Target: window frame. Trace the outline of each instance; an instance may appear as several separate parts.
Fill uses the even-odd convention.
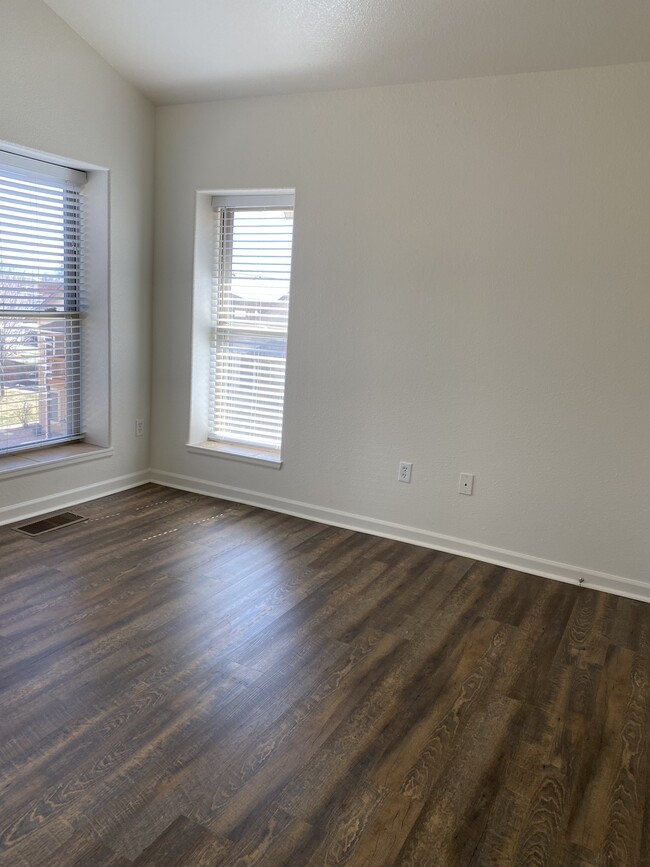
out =
[[[0,172],[5,190],[0,195],[0,203],[5,210],[1,223],[8,243],[0,245],[0,255],[16,263],[0,269],[0,280],[9,280],[0,287],[0,320],[5,337],[29,328],[35,332],[38,357],[33,362],[38,378],[34,404],[38,411],[32,424],[32,438],[27,433],[28,423],[24,421],[25,434],[11,445],[12,428],[2,427],[0,437],[0,456],[9,456],[84,440],[81,404],[84,236],[86,172],[0,150]],[[59,421],[51,418],[55,397],[59,408],[61,397],[65,399],[65,430],[56,431]],[[60,275],[54,279],[56,272],[40,271],[60,243]],[[52,307],[44,307],[43,280],[57,288]],[[10,384],[8,371],[16,364],[0,370],[1,393]],[[55,356],[64,358],[62,367],[54,361]],[[64,345],[62,357],[54,348]],[[57,387],[50,386],[60,379]]]
[[[84,201],[86,217],[84,244],[85,259],[84,268],[86,289],[82,307],[85,336],[81,346],[81,394],[83,402],[83,440],[63,441],[48,443],[23,450],[0,453],[0,479],[12,479],[79,463],[112,457],[114,453],[111,430],[110,295],[109,239],[110,219],[110,169],[3,141],[0,145],[0,163],[18,168],[34,162],[46,165],[48,175],[85,173]]]
[[[284,438],[287,376],[286,369],[289,348],[290,321],[284,334],[284,374],[281,424],[282,430],[280,447],[276,448],[210,436],[211,426],[210,411],[211,366],[215,360],[214,351],[215,342],[213,301],[215,289],[215,269],[218,259],[215,255],[215,208],[246,208],[250,210],[277,209],[295,211],[295,190],[291,189],[274,190],[198,192],[196,199],[195,245],[194,252],[194,287],[192,303],[192,353],[190,419],[190,428],[186,449],[191,453],[213,456],[278,469],[282,466],[282,445]],[[294,234],[292,229],[292,253]],[[290,289],[292,280],[290,270]]]

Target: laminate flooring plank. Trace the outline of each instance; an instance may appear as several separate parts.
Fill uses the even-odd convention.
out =
[[[570,841],[600,853],[604,864],[638,864],[642,847],[642,822],[648,799],[648,719],[650,675],[647,658],[625,648],[611,646],[606,660],[598,704],[600,709],[599,750],[593,757],[583,796],[572,818],[568,834]]]
[[[387,793],[383,803],[371,822],[366,838],[362,842],[359,858],[350,862],[360,865],[367,861],[381,865],[392,864],[427,800],[455,751],[466,730],[491,694],[491,684],[507,647],[511,627],[507,624],[481,620],[470,630],[453,667],[452,673],[438,692],[427,694],[420,688],[413,691],[424,700],[409,703],[404,714],[392,723],[390,737],[381,732],[387,747],[369,777]]]
[[[213,786],[226,775],[228,758],[236,743],[249,742],[246,733],[263,726],[272,714],[275,700],[276,713],[281,713],[284,703],[277,701],[277,689],[267,695],[259,691],[247,695],[244,705],[235,698],[225,709],[227,713],[207,718],[188,732],[189,736],[175,744],[173,763],[165,764],[161,762],[149,767],[146,772],[131,777],[132,788],[126,809],[122,799],[117,799],[90,820],[102,837],[118,832],[124,843],[124,854],[131,855],[141,839],[153,829],[160,830],[160,823],[169,817],[169,813],[196,803],[196,790],[211,792]],[[319,653],[318,669],[324,664]]]
[[[101,524],[94,524],[84,532],[82,524],[74,544],[63,545],[60,540],[51,540],[49,547],[41,541],[41,556],[47,556],[57,568],[70,574],[92,579],[96,575],[102,577],[157,567],[170,569],[176,565],[187,567],[211,560],[215,555],[209,544],[202,545],[191,537],[191,533],[171,532],[179,522],[159,520],[155,513],[150,513],[145,517],[123,513],[119,517]],[[205,541],[226,538],[230,548],[247,543],[251,545],[263,543],[263,535],[259,526],[272,524],[269,518],[262,522],[256,515],[251,518],[249,527],[237,528],[238,523],[246,524],[245,513],[233,509],[222,519],[229,531],[228,536],[203,534]],[[114,552],[108,563],[96,555],[97,545],[100,540],[103,548]],[[266,535],[270,532],[267,526]]]
[[[353,532],[324,526],[305,521],[298,521],[295,525],[289,515],[284,517],[282,526],[269,522],[264,528],[264,532],[251,535],[250,516],[240,516],[235,523],[220,522],[216,527],[212,524],[207,526],[201,525],[186,535],[211,552],[211,564],[234,575],[241,576],[252,570],[258,571],[261,566],[269,567],[279,562],[283,564],[290,560],[292,552],[300,547],[310,547],[310,540],[314,538],[316,545],[330,538],[335,540],[337,545],[354,537]]]
[[[283,792],[280,801],[291,813],[313,822],[331,800],[345,790],[347,783],[360,771],[367,773],[380,788],[391,781],[392,758],[397,744],[419,727],[427,733],[421,739],[430,734],[423,717],[448,683],[456,683],[449,688],[450,703],[463,678],[459,670],[462,652],[452,647],[453,623],[450,629],[447,639],[425,653],[409,646],[382,675],[375,687],[360,694],[351,715],[344,719],[324,744],[322,748]],[[464,672],[465,677],[493,640],[498,624],[492,623],[479,625],[467,635],[465,647],[473,646]],[[400,785],[416,754],[407,740],[399,751],[406,765],[396,774]],[[408,693],[413,701],[407,704],[404,699]]]
[[[16,782],[22,777],[43,772],[46,767],[50,772],[52,758],[61,750],[69,747],[78,739],[85,739],[90,743],[94,743],[96,738],[96,726],[101,722],[103,715],[110,713],[111,706],[117,714],[119,704],[110,699],[98,705],[89,704],[79,712],[79,707],[71,708],[69,703],[63,704],[55,699],[43,705],[48,724],[44,732],[40,723],[41,717],[28,718],[23,725],[12,730],[7,725],[7,731],[11,732],[2,743],[0,750],[0,781],[12,777]],[[123,684],[121,692],[125,693]]]
[[[371,595],[366,599],[362,597],[357,600],[356,618],[339,634],[340,640],[346,641],[359,630],[367,626],[408,637],[411,626],[411,612],[425,608],[433,613],[472,566],[472,561],[439,552],[418,549],[405,553],[399,562],[390,564],[378,575],[371,588]]]
[[[597,627],[601,620],[596,615],[598,605],[595,598],[579,592],[560,638],[542,691],[539,683],[530,697],[534,704],[527,706],[525,721],[502,788],[497,796],[486,832],[475,854],[473,863],[554,865],[561,860],[568,821],[582,795],[585,771],[594,743],[591,733],[591,715],[596,711],[596,694],[601,674],[600,666],[586,661],[591,647],[600,659],[601,634]],[[533,621],[522,623],[524,634],[534,637]],[[555,594],[548,594],[544,606],[535,612],[544,611]],[[524,650],[515,638],[518,653]],[[503,682],[497,681],[497,687],[503,687]]]
[[[553,588],[540,595],[540,601],[545,604],[543,622],[539,621],[540,608],[536,608],[532,613],[532,622],[525,624],[526,635],[522,640],[522,649],[524,653],[519,658],[522,664],[511,666],[499,687],[510,697],[525,703],[536,703],[542,706],[556,688],[556,684],[549,682],[549,675],[572,616],[574,616],[577,591],[572,587],[569,592],[559,592]]]
[[[521,720],[521,707],[519,702],[503,697],[486,702],[477,712],[457,743],[455,752],[427,799],[394,864],[427,867],[440,864],[449,867],[461,867],[469,863],[484,834],[491,807],[508,765]]]
[[[598,743],[591,717],[571,710],[573,688],[571,678],[557,678],[561,688],[554,695],[554,701],[543,710],[536,706],[528,706],[518,745],[514,751],[502,789],[497,795],[486,833],[472,863],[477,865],[485,863],[504,865],[514,863],[556,865],[565,858],[567,827],[571,816],[582,800],[585,786],[585,770],[598,755]]]
[[[36,570],[30,565],[25,565],[13,571],[12,575],[0,578],[0,620],[3,635],[11,636],[9,629],[14,621],[23,618],[37,618],[40,613],[45,610],[46,614],[52,602],[80,591],[80,585],[74,578],[51,566],[41,566]]]
[[[305,854],[305,842],[313,832],[312,828],[305,823],[296,819],[271,803],[251,812],[238,830],[238,834],[231,834],[229,838],[233,843],[228,854],[218,867],[260,867],[260,865],[281,865],[299,848]]]
[[[570,664],[577,661],[602,665],[610,642],[606,634],[614,610],[611,597],[590,589],[580,589],[576,596],[576,603],[559,649],[565,663]]]
[[[117,793],[127,791],[134,776],[141,774],[143,768],[155,763],[161,754],[186,737],[203,720],[211,717],[220,704],[232,696],[233,679],[217,671],[201,677],[199,683],[186,683],[162,705],[155,704],[160,695],[156,691],[124,709],[122,716],[128,720],[128,725],[111,725],[111,733],[101,732],[94,750],[75,766],[73,772],[47,787],[36,799],[8,815],[0,830],[0,846],[30,856],[39,854],[51,836],[59,837],[78,813],[88,817]]]
[[[444,602],[437,598],[435,583],[431,588],[429,593],[422,597],[414,608],[407,623],[408,637],[416,644],[429,644],[436,641],[448,631],[450,621],[469,626],[478,618],[486,613],[488,605],[495,607],[506,594],[499,580],[502,569],[489,564],[472,561],[468,568],[462,568],[459,575],[443,598]],[[401,630],[396,630],[396,634],[403,634]]]
[[[48,867],[131,867],[131,862],[114,852],[86,830],[87,829],[83,829],[74,833],[66,839],[65,843],[49,856]]]
[[[25,784],[35,773],[52,782],[60,778],[70,767],[78,765],[91,755],[100,734],[104,748],[118,732],[123,733],[133,726],[139,727],[149,713],[157,713],[178,689],[190,682],[197,683],[215,671],[214,657],[208,651],[202,655],[198,652],[181,663],[160,665],[122,687],[118,703],[113,695],[105,701],[92,705],[87,712],[76,716],[73,724],[69,724],[33,744],[31,750],[22,752],[19,759],[14,753],[9,771],[3,768],[2,779],[13,779],[15,794],[25,798],[27,790]],[[223,661],[216,664],[226,684],[248,684],[259,675]],[[4,802],[7,809],[13,800]]]
[[[195,816],[219,834],[230,836],[262,800],[274,800],[280,791],[320,749],[323,743],[338,726],[353,713],[360,696],[373,689],[373,684],[381,680],[403,648],[392,636],[385,636],[373,641],[367,650],[360,644],[337,663],[305,698],[289,708],[286,713],[245,747],[226,768],[211,798]],[[286,810],[297,818],[305,818],[294,811]],[[277,804],[284,809],[281,799]]]
[[[366,780],[357,785],[349,796],[337,803],[336,807],[327,817],[326,824],[320,826],[319,844],[307,862],[308,866],[327,865],[331,867],[350,863],[361,842],[370,820],[381,804],[386,793]]]
[[[565,818],[568,795],[568,783],[564,772],[548,765],[538,786],[531,794],[531,799],[523,819],[513,857],[513,863],[519,863],[538,867],[555,864],[559,861],[558,849],[561,843],[560,837]]]
[[[558,867],[599,867],[599,862],[592,851],[582,847],[571,844],[566,844],[561,853],[557,863]]]
[[[336,528],[313,525],[310,532],[302,534],[299,538],[293,537],[279,553],[276,549],[271,557],[263,557],[258,554],[244,558],[234,558],[213,553],[208,561],[199,568],[192,565],[179,564],[174,571],[175,576],[194,584],[198,582],[218,582],[222,588],[254,585],[281,577],[298,581],[302,576],[307,577],[320,570],[312,565],[318,559],[327,556],[328,552],[333,553],[348,535]],[[217,532],[228,532],[220,527]],[[214,528],[210,528],[210,532],[214,532]]]
[[[124,860],[126,864],[133,864],[133,867],[214,867],[222,864],[231,846],[229,842],[220,840],[206,829],[192,822],[183,816],[179,816],[173,823],[132,862]]]
[[[536,599],[543,590],[548,581],[537,576],[528,576],[525,583],[521,581],[521,573],[503,567],[493,566],[489,568],[491,577],[498,589],[486,602],[482,612],[482,616],[514,626],[520,626],[522,622],[527,616]]]
[[[641,825],[641,847],[639,861],[640,865],[650,865],[650,799],[646,791],[645,803]],[[650,766],[646,766],[646,790],[650,782]]]
[[[99,627],[105,635],[118,633],[135,620],[149,617],[151,609],[175,602],[183,592],[176,579],[166,577],[157,584],[155,595],[142,588],[139,594],[127,593],[122,606],[105,605],[101,602],[63,618],[56,619],[31,633],[27,630],[24,635],[12,643],[11,658],[0,663],[0,687],[9,686],[42,670],[49,665],[50,658],[69,654],[80,647],[83,655],[86,644],[96,640]]]
[[[615,611],[609,635],[610,640],[612,644],[629,649],[646,656],[650,656],[650,605],[639,605],[637,601],[622,597],[608,597],[615,607]]]
[[[151,599],[145,614],[146,620],[132,614],[124,606],[120,611],[122,619],[115,618],[110,621],[110,629],[104,629],[99,640],[94,642],[94,652],[90,660],[84,648],[68,652],[65,657],[66,670],[75,665],[75,658],[79,659],[81,668],[87,666],[105,654],[110,656],[128,640],[129,635],[124,623],[125,614],[129,613],[128,631],[138,629],[138,635],[143,636],[142,627],[146,626],[146,635],[151,636],[147,643],[139,642],[144,649],[151,649],[154,644],[153,638],[159,630],[163,629],[163,635],[172,627],[187,630],[187,626],[177,621],[187,618],[187,611],[196,597],[196,604],[201,606],[198,619],[203,619],[208,611],[216,610],[228,631],[228,640],[232,642],[236,635],[232,616],[228,619],[229,609],[220,598],[216,598],[217,587],[202,587],[182,590],[172,581],[174,599],[168,600],[159,592]],[[249,625],[257,608],[268,608],[264,594],[253,600],[255,588],[251,587],[249,597],[234,595],[229,604],[231,609],[238,609],[240,622]],[[272,585],[269,591],[271,602],[282,603],[281,594],[277,593],[277,588]],[[23,706],[26,698],[25,690],[18,688],[17,693]],[[33,679],[34,668],[28,668],[27,673],[33,685],[39,683]],[[56,669],[50,662],[47,672],[49,678]],[[285,605],[285,610],[293,604],[291,598]],[[246,640],[245,632],[240,635],[240,640]],[[309,586],[303,581],[303,587]],[[311,576],[312,582],[317,579]],[[271,611],[270,618],[275,616]]]
[[[279,692],[277,687],[282,684],[283,677],[286,677],[286,673],[278,672],[277,683],[274,685],[272,681],[265,694],[259,690],[264,690],[264,685],[254,687],[254,691],[250,696],[251,701],[247,702],[256,712],[259,707],[263,708],[265,712],[269,712],[269,698],[273,697],[273,701],[277,701],[278,694],[282,698],[282,691]],[[234,711],[228,711],[231,717],[222,718],[219,734],[223,731],[227,731],[228,727],[228,718],[232,719],[237,722],[238,727],[238,731],[241,730],[241,724],[240,719],[243,709],[238,712]],[[206,766],[206,756],[202,753],[195,761],[200,770]],[[306,672],[301,671],[301,678],[295,682],[295,686],[299,688],[306,682],[308,684],[309,680],[305,678]],[[172,773],[176,774],[182,772],[182,768],[176,766]],[[309,663],[309,659],[305,659],[304,652],[301,662]],[[315,652],[320,652],[317,647],[315,647]],[[336,676],[342,676],[339,671]],[[259,692],[259,698],[255,694]],[[224,759],[220,759],[221,764]],[[192,778],[190,776],[190,786],[191,782]],[[271,703],[270,708],[274,707]],[[320,666],[324,663],[321,661]],[[375,639],[372,643],[376,643]],[[322,649],[322,642],[320,646]]]
[[[266,747],[255,757],[254,738],[266,731],[271,731],[278,744],[285,740],[290,729],[277,718],[284,714],[300,718],[306,716],[306,710],[300,711],[300,701],[311,709],[340,687],[341,681],[363,663],[364,657],[373,652],[381,640],[381,635],[361,639],[357,648],[336,648],[337,660],[327,667],[328,655],[322,651],[306,662],[297,679],[280,671],[255,681],[248,689],[221,708],[218,714],[192,733],[192,737],[176,747],[171,761],[167,764],[152,768],[133,785],[127,805],[120,797],[91,819],[92,826],[103,839],[111,839],[119,834],[124,854],[131,855],[140,848],[142,839],[154,833],[159,833],[178,810],[193,809],[196,815],[206,815],[197,809],[204,799],[212,805],[216,790],[222,790],[226,785],[229,764],[236,762],[241,751],[249,773],[272,754],[266,734]]]
[[[85,711],[97,701],[109,697],[113,691],[118,696],[124,681],[129,681],[145,670],[157,664],[154,656],[145,649],[122,643],[105,654],[84,654],[79,659],[68,659],[64,656],[51,661],[46,670],[25,679],[5,691],[2,702],[7,714],[0,722],[0,739],[21,735],[27,724],[56,722],[59,706],[65,716]],[[52,727],[48,725],[46,731],[52,731]]]
[[[575,602],[573,593],[568,594],[566,586],[557,582],[545,581],[535,593],[529,606],[511,637],[508,653],[503,657],[500,669],[496,675],[493,688],[499,693],[523,701],[531,695],[539,661],[553,658],[564,633]]]
[[[355,603],[360,597],[366,605],[367,599],[373,595],[378,574],[384,567],[380,564],[370,564],[365,571],[362,579],[351,580],[349,565],[345,564],[343,568],[318,586],[245,642],[227,654],[229,658],[242,665],[267,670],[273,666],[278,658],[285,655],[294,647],[298,653],[316,635],[343,641],[340,634],[356,613]]]

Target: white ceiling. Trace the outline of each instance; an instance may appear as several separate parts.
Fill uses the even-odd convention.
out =
[[[650,60],[650,0],[44,0],[59,15],[123,75],[158,104],[511,73],[605,65]]]

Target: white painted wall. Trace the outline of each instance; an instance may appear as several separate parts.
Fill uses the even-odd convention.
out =
[[[608,575],[639,582],[616,587],[643,596],[650,587],[650,337],[650,63],[625,66],[168,107],[157,113],[157,171],[153,465],[162,480],[431,542],[473,553],[571,579],[587,569],[588,583],[607,587]],[[189,401],[193,226],[196,189],[296,187],[294,269],[282,471],[187,453]],[[476,473],[474,497],[456,494],[459,471]],[[396,482],[398,460],[413,461],[412,485]]]
[[[3,40],[0,55],[0,141],[110,169],[110,245],[112,425],[113,457],[0,481],[0,515],[5,519],[21,512],[41,512],[66,500],[82,498],[71,492],[90,485],[89,496],[136,479],[148,466],[148,438],[134,439],[134,418],[148,418],[150,397],[150,339],[154,118],[153,106],[124,80],[40,0],[4,0],[0,5],[0,31]],[[31,506],[32,500],[46,498]]]

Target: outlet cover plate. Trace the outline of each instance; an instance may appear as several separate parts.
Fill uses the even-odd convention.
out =
[[[398,481],[405,483],[411,483],[412,462],[401,461],[399,465],[398,476]]]
[[[458,489],[458,493],[471,496],[473,493],[474,475],[467,473],[461,473],[459,477]]]

